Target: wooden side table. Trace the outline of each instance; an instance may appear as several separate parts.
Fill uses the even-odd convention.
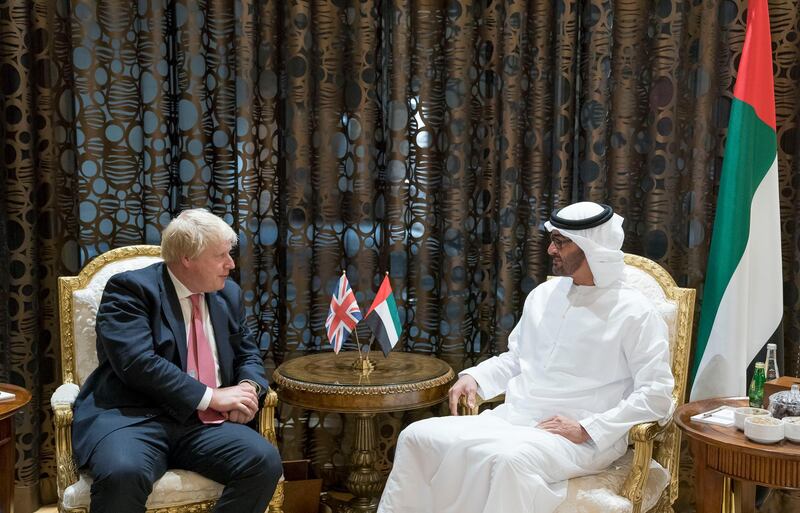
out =
[[[15,458],[16,459],[14,431],[14,414],[31,400],[31,395],[25,388],[7,384],[0,384],[1,391],[15,394],[16,398],[5,401],[0,401],[0,513],[12,513],[13,503]]]
[[[328,352],[300,357],[284,363],[277,368],[273,375],[280,401],[311,410],[356,414],[356,429],[353,453],[351,457],[352,468],[346,483],[354,498],[348,505],[348,511],[363,513],[376,512],[382,485],[382,476],[375,467],[376,427],[375,414],[380,413],[416,409],[442,402],[446,399],[449,387],[455,376],[448,364],[431,356],[401,352],[391,352],[388,358],[373,355],[374,370],[366,377],[353,367],[359,356],[351,352],[336,354]]]
[[[800,489],[800,446],[787,440],[769,445],[752,442],[733,426],[727,427],[691,421],[689,417],[722,405],[747,406],[747,400],[729,399],[710,399],[686,403],[677,409],[674,416],[677,424],[687,437],[695,468],[695,488],[698,492],[696,507],[697,513],[715,513],[731,511],[731,501],[724,500],[725,478],[734,480],[734,503],[737,512],[750,513],[755,512],[755,485],[762,485],[775,488]]]

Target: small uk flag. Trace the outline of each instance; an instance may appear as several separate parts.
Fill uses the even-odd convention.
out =
[[[343,273],[339,280],[336,288],[333,293],[330,305],[330,310],[325,324],[328,338],[334,349],[337,354],[346,340],[357,324],[362,318],[362,314],[356,300],[345,274]]]

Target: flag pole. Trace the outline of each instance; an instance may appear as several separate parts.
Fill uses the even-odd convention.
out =
[[[353,330],[355,336],[355,340],[357,347],[357,348],[359,355],[359,361],[361,361],[362,357],[360,346],[360,344],[358,340],[357,325],[356,325]],[[346,270],[342,268],[342,274],[346,276]]]
[[[373,334],[370,341],[370,349],[372,344],[373,343],[374,343],[376,339],[374,335],[375,334]],[[389,274],[388,270],[386,271],[385,272],[385,278],[383,279],[387,279]]]
[[[374,368],[374,364],[369,360],[369,353],[363,354],[360,348],[360,344],[358,340],[357,329],[358,328],[354,329],[356,343],[359,349],[359,355],[358,359],[354,364],[354,369],[360,372],[361,376],[365,377],[369,375]]]
[[[357,324],[353,329],[353,331],[358,353],[358,359],[354,362],[353,369],[359,372],[362,377],[367,377],[372,372],[374,365],[369,361],[368,352],[365,356],[362,352],[360,342],[358,338]],[[346,270],[342,268],[342,274],[346,276]]]
[[[355,338],[355,342],[356,342],[359,355],[359,360],[363,359],[362,358],[362,352],[361,352],[359,340],[358,341],[357,326],[353,331]]]

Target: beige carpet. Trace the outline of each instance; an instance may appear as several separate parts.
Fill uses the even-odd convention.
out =
[[[57,506],[53,505],[49,506],[44,506],[35,512],[33,513],[57,513]]]

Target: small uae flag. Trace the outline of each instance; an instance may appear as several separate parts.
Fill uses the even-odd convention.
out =
[[[346,276],[343,271],[332,296],[329,313],[325,324],[328,338],[333,347],[335,353],[338,353],[344,343],[356,326],[358,322],[362,319],[362,315]]]
[[[402,331],[397,308],[388,276],[387,274],[383,280],[376,296],[365,318],[366,322],[371,329],[383,352],[386,357],[398,341]]]
[[[743,396],[747,386],[746,371],[755,359],[763,359],[764,348],[769,341],[782,346],[783,283],[782,272],[779,184],[771,38],[767,0],[751,0],[748,4],[747,28],[734,91],[706,277],[696,348],[691,399],[696,400],[714,397]]]

